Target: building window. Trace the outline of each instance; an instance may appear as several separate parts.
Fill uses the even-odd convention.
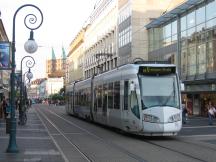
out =
[[[119,39],[118,44],[119,42],[119,48],[122,47],[131,42],[131,26],[128,27],[119,33]]]
[[[198,74],[204,74],[206,71],[206,44],[200,44],[202,45],[198,45],[197,49],[198,61]]]
[[[209,20],[210,20],[216,17],[216,12],[215,8],[216,4],[216,1],[214,1],[210,3],[206,6],[206,19]]]
[[[214,56],[213,51],[213,42],[216,43],[215,41],[209,41],[211,42],[207,42],[206,47],[206,51],[207,65],[207,72],[210,73],[214,71],[213,66],[214,68],[214,59],[213,54]]]
[[[196,24],[200,24],[205,22],[205,14],[206,16],[205,11],[205,6],[202,7],[198,9],[197,8],[196,15]]]
[[[181,31],[187,30],[186,29],[186,24],[187,20],[186,22],[186,16],[182,17],[181,18]]]
[[[187,65],[187,48],[182,48],[181,52],[182,50],[181,55],[181,65],[182,69],[181,72],[183,76],[186,76],[187,74],[187,67],[186,69]]]
[[[188,75],[195,75],[196,73],[196,47],[192,47],[188,49],[188,60],[191,60],[189,61],[188,62]]]
[[[196,22],[195,21],[195,11],[192,12],[187,15],[187,28],[189,28],[194,27]]]

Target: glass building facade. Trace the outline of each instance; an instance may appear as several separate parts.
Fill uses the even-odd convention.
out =
[[[185,7],[185,11],[177,14],[175,16],[171,15],[169,20],[164,22],[160,21],[160,17],[154,21],[161,22],[156,25],[147,25],[149,37],[149,60],[162,60],[167,59],[166,55],[174,55],[172,62],[178,65],[181,78],[180,78],[185,85],[185,89],[183,92],[183,99],[188,100],[188,105],[191,110],[191,114],[206,115],[205,105],[208,100],[212,100],[216,105],[216,8],[216,0],[210,0],[204,1],[204,0],[187,7]]]

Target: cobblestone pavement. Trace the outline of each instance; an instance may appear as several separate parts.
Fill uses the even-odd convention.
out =
[[[45,127],[42,122],[38,117],[33,107],[28,112],[27,117],[28,115],[28,120],[26,125],[24,126],[17,125],[16,143],[17,143],[18,148],[19,152],[17,153],[6,153],[9,141],[9,134],[6,134],[6,124],[4,119],[0,119],[0,162],[63,162],[64,160],[61,155],[57,147],[54,143],[52,139],[49,135],[46,128]]]

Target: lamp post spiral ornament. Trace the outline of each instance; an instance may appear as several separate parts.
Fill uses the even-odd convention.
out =
[[[20,74],[21,72],[20,84],[21,82],[20,87],[20,109],[19,114],[21,119],[22,118],[23,112],[23,98],[24,100],[23,95],[23,86],[24,88],[23,81],[23,61],[27,59],[26,63],[26,67],[29,68],[29,69],[26,73],[26,75],[29,74],[32,74],[32,78],[33,77],[33,75],[30,70],[30,67],[31,68],[35,65],[35,61],[33,57],[31,56],[24,56],[21,61]],[[30,79],[28,77],[27,77],[30,81],[31,78],[32,79],[31,77]],[[21,122],[20,120],[19,122]]]
[[[25,26],[29,29],[30,29],[30,37],[28,41],[30,41],[30,43],[28,43],[29,47],[30,48],[26,48],[28,53],[29,52],[32,53],[36,51],[37,49],[36,44],[31,42],[34,41],[33,35],[33,31],[37,29],[42,25],[43,21],[43,15],[41,11],[37,6],[30,4],[26,4],[21,6],[15,11],[13,18],[12,40],[12,46],[11,65],[12,69],[10,79],[11,90],[10,97],[11,114],[10,115],[10,131],[9,142],[7,150],[8,153],[14,153],[18,152],[18,148],[16,142],[16,127],[15,108],[15,70],[16,66],[15,59],[15,50],[16,52],[15,43],[15,27],[16,23],[15,22],[17,13],[22,9],[26,7],[31,7],[35,9],[40,12],[39,13],[41,18],[39,22],[35,14],[29,14],[25,17],[24,22]]]

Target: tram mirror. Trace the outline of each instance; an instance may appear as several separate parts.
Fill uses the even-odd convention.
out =
[[[134,82],[131,82],[130,85],[130,91],[135,91],[135,86]]]

